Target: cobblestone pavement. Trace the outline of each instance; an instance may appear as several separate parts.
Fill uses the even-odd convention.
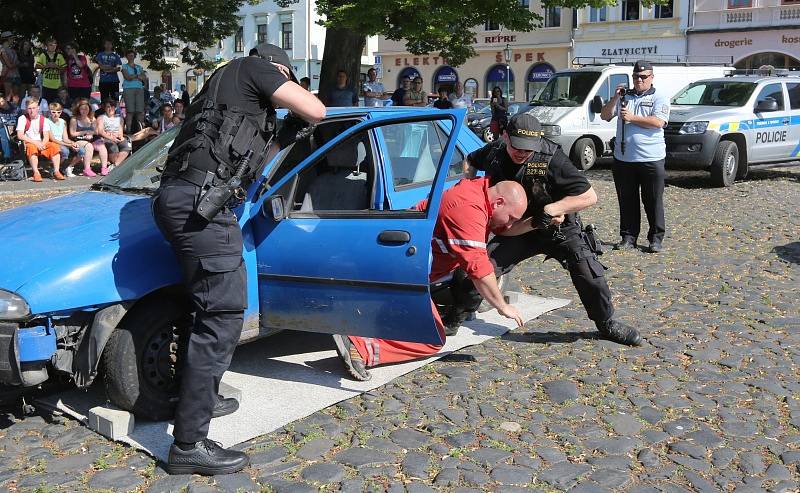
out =
[[[59,417],[6,415],[0,423],[0,491],[60,491],[99,490],[164,492],[255,491],[299,492],[324,491],[540,491],[725,492],[798,491],[800,480],[800,317],[797,300],[800,283],[800,168],[754,171],[752,179],[727,189],[710,189],[705,173],[672,173],[666,193],[668,234],[663,254],[608,251],[604,256],[620,317],[639,326],[648,340],[642,348],[629,349],[596,338],[565,272],[555,262],[530,261],[515,272],[515,288],[535,294],[572,298],[573,304],[536,320],[502,338],[445,358],[369,393],[324,410],[270,434],[240,445],[252,454],[253,464],[243,473],[213,478],[166,475],[148,456],[106,440],[74,422]],[[589,171],[602,203],[583,216],[600,226],[605,242],[616,241],[617,206],[608,169]]]

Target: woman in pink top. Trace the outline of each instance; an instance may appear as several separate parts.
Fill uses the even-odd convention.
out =
[[[67,76],[67,87],[69,96],[71,100],[75,100],[79,98],[89,98],[91,90],[91,74],[86,57],[82,54],[78,54],[75,46],[71,44],[66,44],[65,49],[67,64],[66,74]]]

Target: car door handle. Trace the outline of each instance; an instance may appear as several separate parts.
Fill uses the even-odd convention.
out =
[[[407,231],[397,230],[385,230],[380,233],[378,237],[379,243],[386,244],[405,244],[411,241],[411,235]]]

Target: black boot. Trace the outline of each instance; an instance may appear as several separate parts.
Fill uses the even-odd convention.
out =
[[[212,419],[231,414],[237,411],[239,407],[238,401],[234,398],[225,398],[218,394],[218,400],[213,410],[212,415]]]
[[[623,237],[621,241],[613,246],[613,250],[632,250],[636,248],[636,240],[631,237]]]
[[[184,450],[174,443],[170,449],[166,470],[170,474],[196,474],[207,475],[230,474],[237,472],[249,465],[250,458],[243,452],[225,449],[218,443],[207,438],[195,444],[193,448]]]
[[[629,325],[612,318],[604,322],[596,323],[598,330],[603,338],[622,344],[632,346],[640,346],[643,340],[637,329]]]

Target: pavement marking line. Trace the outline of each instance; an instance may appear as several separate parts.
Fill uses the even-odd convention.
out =
[[[223,378],[223,383],[241,391],[240,408],[236,413],[212,420],[208,437],[229,447],[270,432],[339,402],[384,385],[401,376],[460,349],[485,342],[509,331],[516,324],[493,310],[478,314],[475,320],[465,322],[456,336],[448,337],[443,350],[427,359],[369,369],[373,378],[365,383],[348,379],[329,335],[289,331],[238,347],[230,368]],[[39,399],[35,404],[57,409],[87,425],[89,409],[99,405],[107,405],[102,385],[95,384],[88,390],[76,390]],[[118,439],[164,461],[172,440],[172,422],[136,421],[132,433]],[[545,313],[569,305],[569,299],[544,298],[517,293],[509,293],[511,303],[519,309],[526,323]],[[306,352],[297,353],[297,348],[302,348]]]

